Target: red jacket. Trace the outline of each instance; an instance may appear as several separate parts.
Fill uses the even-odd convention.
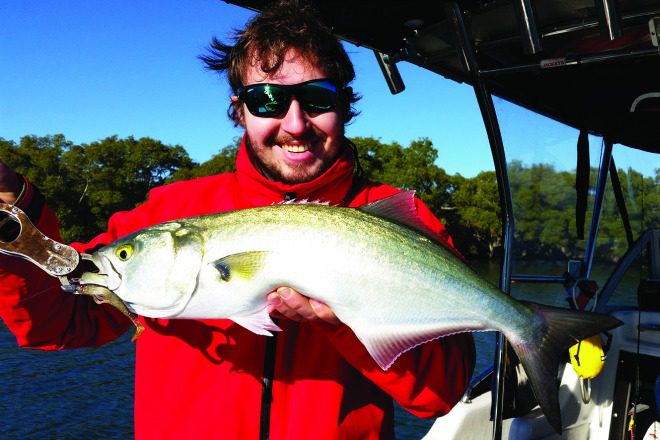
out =
[[[270,439],[393,438],[393,411],[392,398],[413,414],[422,417],[440,416],[449,411],[465,390],[474,365],[474,347],[470,334],[449,336],[423,345],[403,354],[386,373],[377,366],[348,327],[281,320],[275,355],[270,428]],[[140,439],[194,438],[258,439],[262,394],[262,383],[266,337],[254,334],[228,320],[176,320],[140,318],[146,329],[136,342],[135,399],[135,436]],[[176,183],[151,190],[147,201],[132,211],[115,213],[109,221],[108,230],[87,244],[73,245],[82,252],[153,224],[174,219],[243,208],[267,205],[283,200],[286,195],[343,204],[352,187],[354,163],[349,153],[318,178],[304,184],[288,185],[267,181],[252,165],[246,149],[242,144],[237,161],[237,172]],[[87,297],[63,293],[55,280],[29,263],[16,258],[0,256],[0,315],[21,346],[47,350],[100,345],[121,335],[132,325],[112,307],[97,305]],[[385,185],[368,183],[359,190],[349,205],[356,206],[391,195],[399,190]],[[451,245],[450,238],[442,225],[422,202],[418,201],[419,214],[423,221]],[[36,226],[55,239],[59,239],[57,222],[52,212],[45,205]],[[29,195],[20,202],[30,203]]]

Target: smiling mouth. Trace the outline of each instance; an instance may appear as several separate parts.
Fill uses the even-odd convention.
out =
[[[312,147],[308,144],[302,145],[290,145],[284,144],[279,146],[286,151],[290,153],[302,153],[310,150],[311,148]]]

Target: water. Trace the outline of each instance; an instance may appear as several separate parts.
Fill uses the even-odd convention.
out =
[[[80,439],[84,438],[129,439],[133,437],[133,382],[134,344],[130,342],[130,333],[102,348],[71,350],[52,352],[18,349],[13,336],[0,320],[0,390],[0,439]],[[397,406],[395,413],[397,439],[417,439],[430,429],[433,420],[418,419]],[[492,345],[486,338],[495,338],[493,333],[483,333],[475,336],[483,340],[478,346]],[[486,350],[481,350],[482,370],[492,357],[483,355]]]
[[[129,439],[133,437],[133,381],[134,347],[129,335],[98,349],[84,349],[53,352],[19,349],[13,336],[0,321],[0,411],[0,437],[4,439],[80,439],[84,438]]]
[[[99,348],[45,352],[18,348],[13,336],[0,320],[0,439],[80,439],[84,438],[129,439],[133,437],[133,382],[134,344],[129,340],[131,331],[118,340]],[[417,418],[397,406],[395,412],[396,433],[398,439],[418,439],[431,428],[433,421]],[[493,332],[476,334],[478,350],[478,371],[482,370],[492,361]]]
[[[130,342],[130,332],[118,340],[98,349],[67,350],[58,352],[42,352],[17,348],[14,338],[0,320],[0,423],[0,439],[79,439],[83,438],[128,439],[133,437],[133,382],[134,344]],[[430,427],[434,420],[418,419],[398,407],[395,412],[397,439],[419,439]],[[514,288],[514,296],[532,297],[541,302],[558,304],[563,302],[563,289],[557,285],[533,285],[527,284]],[[477,372],[483,371],[492,362],[495,336],[492,332],[475,333],[477,348]],[[497,279],[497,264],[488,264],[476,269],[483,275],[492,280]],[[523,267],[518,273],[533,269]],[[526,294],[517,294],[518,289]]]

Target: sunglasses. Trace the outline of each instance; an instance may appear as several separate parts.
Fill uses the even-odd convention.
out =
[[[325,113],[335,109],[337,102],[338,88],[334,83],[326,79],[317,79],[292,85],[261,83],[238,87],[237,95],[241,101],[245,103],[251,114],[255,116],[271,118],[280,116],[288,110],[292,96],[295,96],[304,111],[311,114]]]

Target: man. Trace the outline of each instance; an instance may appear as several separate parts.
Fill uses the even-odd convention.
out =
[[[454,335],[423,345],[402,355],[388,371],[381,371],[351,331],[326,306],[284,286],[267,294],[270,313],[278,318],[282,331],[275,339],[256,335],[227,320],[175,320],[140,318],[146,329],[136,342],[135,401],[135,434],[137,438],[315,439],[393,438],[393,398],[416,416],[432,417],[444,414],[461,398],[474,366],[474,349],[470,335]],[[354,76],[353,68],[340,43],[307,8],[283,2],[253,19],[230,47],[214,39],[209,54],[202,58],[209,68],[227,73],[233,93],[229,114],[246,131],[237,158],[237,172],[172,184],[152,190],[146,203],[131,211],[112,215],[107,231],[86,244],[73,244],[81,253],[144,227],[172,219],[266,205],[290,199],[315,199],[354,207],[397,193],[396,188],[365,181],[355,174],[356,158],[344,134],[344,126],[354,115],[350,105],[358,99],[348,85]],[[131,323],[112,308],[97,305],[87,297],[62,293],[56,281],[25,261],[4,256],[0,260],[0,315],[22,346],[48,350],[100,345],[124,333]],[[58,240],[56,219],[38,195],[35,188],[3,165],[0,169],[0,198],[28,211],[41,230]],[[416,201],[421,219],[450,245],[445,229],[422,202]]]

